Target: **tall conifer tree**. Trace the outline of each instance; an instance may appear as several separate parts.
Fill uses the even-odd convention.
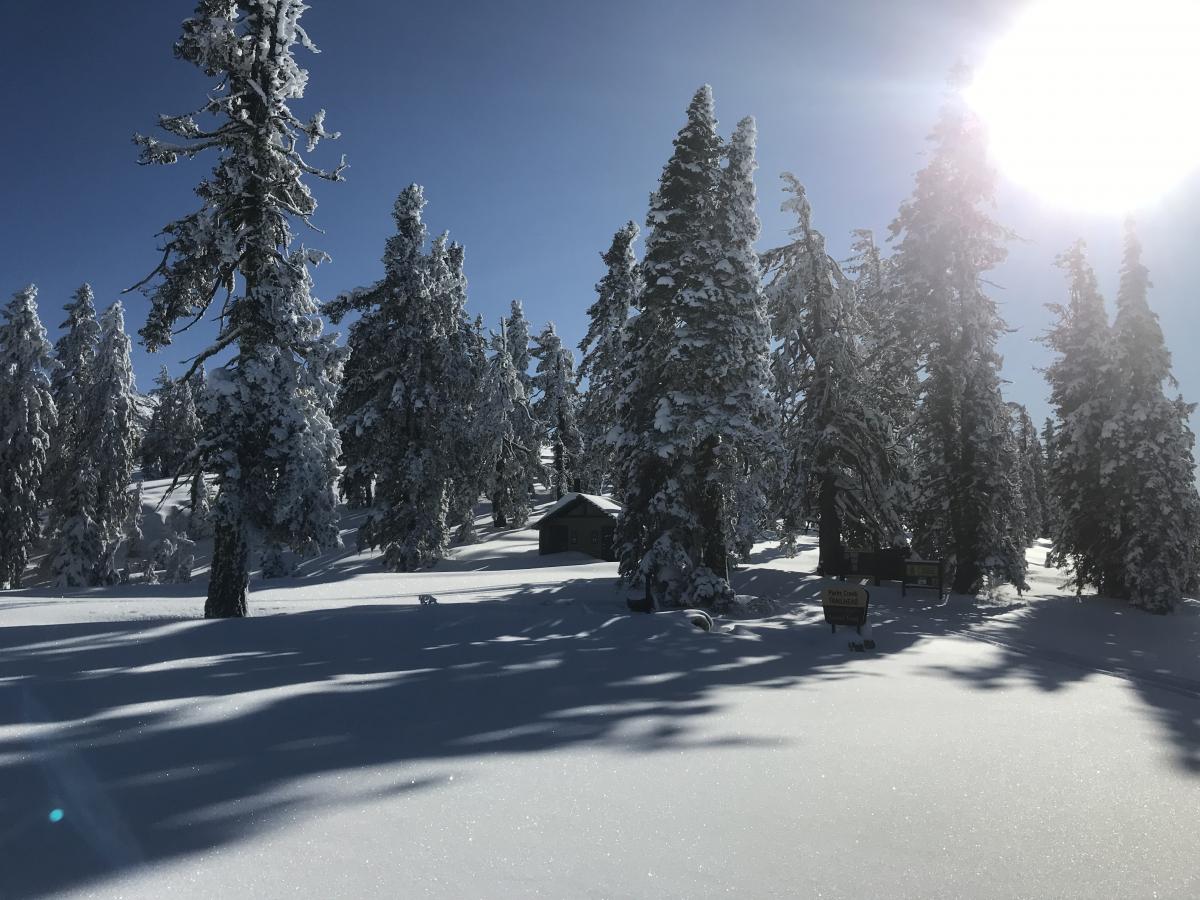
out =
[[[529,516],[530,481],[529,472],[535,467],[541,441],[541,428],[531,408],[522,382],[508,350],[507,340],[509,332],[506,321],[502,319],[499,331],[493,335],[492,352],[484,379],[485,388],[478,433],[484,444],[483,456],[487,469],[491,474],[488,490],[492,501],[493,521],[496,527],[519,528],[525,526]]]
[[[213,149],[219,157],[212,174],[196,191],[204,203],[198,211],[166,226],[162,261],[147,280],[153,307],[141,334],[151,351],[171,342],[175,322],[200,319],[222,291],[221,328],[215,343],[199,355],[195,365],[227,348],[237,347],[233,360],[212,373],[202,453],[214,462],[220,492],[214,507],[214,549],[205,615],[211,618],[246,615],[249,545],[257,532],[267,543],[286,544],[299,552],[339,545],[333,484],[337,476],[338,436],[329,417],[342,357],[330,338],[324,338],[307,268],[324,257],[315,251],[291,252],[291,219],[308,222],[316,207],[303,175],[339,180],[342,166],[328,172],[312,167],[301,154],[326,137],[323,110],[305,123],[293,113],[288,103],[303,96],[308,77],[293,55],[295,45],[316,50],[298,21],[306,7],[302,0],[201,0],[176,44],[174,53],[219,81],[198,113],[160,117],[159,125],[175,139],[170,143],[139,135],[143,163],[169,163]],[[199,115],[215,118],[213,126],[200,124]]]
[[[629,317],[640,301],[642,278],[633,245],[639,233],[637,225],[631,221],[615,233],[608,252],[600,254],[608,270],[595,288],[598,297],[588,309],[589,325],[587,333],[578,347],[582,355],[578,376],[580,384],[586,378],[587,386],[580,403],[579,422],[585,449],[579,476],[587,490],[598,493],[610,488],[613,473],[612,450],[609,435],[617,421],[617,400],[626,364],[625,345]]]
[[[52,527],[56,517],[71,515],[65,510],[70,504],[67,495],[83,461],[78,446],[79,439],[89,426],[84,417],[83,400],[91,380],[100,328],[97,320],[92,289],[86,282],[75,293],[70,304],[66,305],[67,319],[62,324],[63,334],[55,344],[54,357],[57,364],[51,376],[51,387],[57,413],[57,425],[53,433],[51,454],[46,480]]]
[[[753,118],[740,121],[727,152],[717,133],[710,88],[704,86],[694,97],[650,207],[640,310],[628,327],[626,374],[618,403],[617,478],[625,508],[619,521],[617,541],[623,577],[645,578],[663,601],[708,603],[731,593],[727,580],[730,554],[746,547],[752,522],[761,512],[752,494],[737,494],[746,484],[745,476],[770,443],[768,379],[769,334],[754,243],[758,230],[753,184],[755,133]]]
[[[94,470],[95,498],[94,515],[101,551],[93,570],[94,583],[109,584],[119,580],[117,552],[125,536],[125,527],[133,498],[129,491],[136,455],[136,444],[133,424],[136,413],[134,404],[135,388],[130,352],[130,340],[124,329],[123,306],[117,301],[100,318],[101,329],[93,378],[87,405],[92,428],[88,449]]]
[[[629,579],[646,578],[670,602],[678,600],[686,588],[678,561],[689,559],[696,527],[694,510],[680,498],[687,474],[688,425],[673,409],[672,396],[681,381],[675,357],[675,329],[685,305],[703,303],[712,284],[712,234],[723,144],[717,133],[711,88],[705,84],[695,95],[687,111],[687,122],[675,138],[673,154],[664,167],[657,192],[651,198],[642,268],[644,283],[638,313],[628,325],[625,371],[617,406],[618,426],[615,432],[616,478],[624,508],[618,523],[616,543],[622,577]]]
[[[537,360],[536,374],[533,379],[533,386],[538,395],[532,407],[549,440],[553,456],[552,484],[556,499],[560,499],[567,491],[578,489],[578,469],[582,447],[582,441],[577,420],[578,397],[575,386],[574,362],[570,351],[564,347],[551,322],[535,339],[533,355]]]
[[[508,352],[528,397],[532,392],[532,377],[528,370],[531,362],[530,351],[531,334],[528,321],[525,317],[521,301],[514,299],[510,306],[510,315],[505,321],[505,338]]]
[[[1107,461],[1118,381],[1112,331],[1097,280],[1086,258],[1084,243],[1079,241],[1057,259],[1068,280],[1068,302],[1048,305],[1057,320],[1043,340],[1057,356],[1045,372],[1058,421],[1057,429],[1047,420],[1048,480],[1056,511],[1050,562],[1068,568],[1079,592],[1088,584],[1103,594],[1121,595],[1123,588],[1123,569],[1118,548],[1118,520],[1111,479],[1112,470]]]
[[[350,338],[353,378],[345,383],[337,405],[344,445],[353,449],[353,491],[364,492],[370,511],[359,531],[360,545],[382,548],[385,567],[398,571],[412,571],[430,566],[447,553],[451,527],[448,517],[455,484],[465,478],[461,450],[470,399],[463,381],[473,363],[461,330],[465,328],[461,249],[450,245],[443,234],[426,253],[427,231],[421,217],[425,202],[421,186],[413,184],[402,192],[393,209],[398,232],[387,241],[384,256],[385,277],[373,286],[350,293],[332,304],[335,320],[352,308],[363,314]]]
[[[1005,325],[984,287],[983,275],[1004,260],[1009,232],[992,219],[987,208],[994,203],[995,175],[988,162],[982,126],[959,99],[948,101],[931,136],[934,147],[929,164],[917,175],[915,193],[903,205],[890,231],[897,244],[897,277],[914,320],[922,323],[925,375],[915,424],[916,472],[913,517],[915,547],[920,553],[945,558],[954,572],[952,589],[970,595],[982,588],[985,575],[1021,586],[1025,583],[1024,551],[1014,539],[1013,521],[1019,514],[1019,490],[1010,477],[1014,470],[1008,412],[1000,392],[1000,358],[994,347]]]
[[[864,375],[870,373],[861,340],[867,321],[861,316],[854,284],[827,253],[824,237],[812,225],[811,208],[803,187],[790,173],[784,173],[785,189],[791,194],[782,207],[798,216],[791,243],[763,255],[770,278],[767,289],[777,347],[774,354],[774,384],[781,412],[782,476],[774,505],[782,520],[785,545],[793,544],[796,534],[810,522],[818,523],[820,571],[838,572],[843,538],[852,536],[854,545],[888,546],[901,537],[900,507],[896,490],[897,475],[894,424],[872,384]]]
[[[1187,421],[1195,406],[1165,394],[1164,383],[1175,385],[1170,358],[1158,319],[1148,306],[1149,274],[1141,258],[1141,246],[1131,222],[1127,230],[1114,327],[1118,391],[1108,443],[1113,452],[1111,480],[1119,526],[1120,559],[1124,567],[1124,595],[1134,605],[1155,613],[1170,612],[1196,582],[1200,541],[1200,504],[1195,481],[1194,438]]]
[[[51,436],[57,421],[50,380],[54,364],[45,330],[37,314],[35,286],[31,285],[15,294],[5,308],[0,326],[0,586],[20,588],[31,551],[41,532],[40,520],[43,504],[41,489],[51,449]]]

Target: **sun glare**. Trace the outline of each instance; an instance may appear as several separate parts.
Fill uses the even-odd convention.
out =
[[[995,45],[965,92],[968,102],[986,123],[994,159],[1009,177],[1053,204],[1085,211],[1122,214],[1156,201],[1200,165],[1200,0],[1035,0],[1012,30]]]

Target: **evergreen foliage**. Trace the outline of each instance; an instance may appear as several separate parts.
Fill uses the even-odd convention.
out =
[[[54,353],[56,365],[51,375],[51,390],[57,413],[57,425],[52,434],[51,454],[45,481],[52,531],[57,517],[68,517],[75,477],[85,462],[80,450],[80,440],[89,426],[85,417],[84,398],[90,385],[100,331],[91,287],[85,283],[73,295],[72,302],[65,306],[67,318],[62,324],[63,334],[55,344]]]
[[[197,375],[185,380],[176,380],[171,378],[164,365],[156,379],[156,404],[141,444],[141,461],[145,476],[151,478],[176,477],[194,467],[202,427],[197,406],[198,390],[195,385]]]
[[[1053,541],[1061,526],[1061,506],[1055,491],[1055,475],[1057,463],[1056,441],[1057,437],[1053,419],[1048,416],[1044,422],[1041,434],[1044,462],[1044,484],[1042,513],[1045,534]]]
[[[1195,583],[1200,556],[1200,503],[1195,480],[1194,438],[1187,421],[1196,406],[1166,395],[1163,383],[1176,384],[1171,373],[1171,361],[1158,320],[1148,305],[1149,274],[1141,259],[1141,245],[1130,222],[1127,233],[1113,329],[1118,392],[1112,418],[1105,430],[1110,456],[1105,462],[1112,488],[1113,508],[1118,527],[1119,559],[1124,568],[1122,594],[1135,606],[1157,613],[1170,612]]]
[[[1043,517],[1045,485],[1044,456],[1040,438],[1026,407],[1021,404],[1009,403],[1012,416],[1012,434],[1015,445],[1016,477],[1020,486],[1022,513],[1022,523],[1019,533],[1022,546],[1028,547],[1045,534],[1045,525]]]
[[[52,434],[57,424],[50,377],[54,364],[46,332],[37,314],[35,286],[31,285],[16,293],[4,309],[0,329],[0,587],[20,588],[32,547],[41,534],[42,482],[48,465]]]
[[[455,408],[459,418],[452,452],[458,463],[457,474],[451,484],[448,523],[456,529],[454,539],[457,543],[470,544],[476,542],[475,507],[480,498],[488,489],[493,469],[489,454],[489,443],[480,432],[480,423],[485,420],[484,405],[486,397],[485,380],[488,370],[486,354],[487,343],[481,317],[469,320],[465,310],[466,280],[462,272],[462,252],[460,247],[450,258],[457,307],[460,311],[460,325],[453,338],[454,354],[463,362],[454,377]]]
[[[362,315],[351,331],[351,360],[336,411],[345,450],[348,485],[343,492],[370,510],[358,533],[360,546],[382,548],[384,566],[395,571],[413,571],[431,566],[447,552],[450,538],[450,508],[456,485],[475,479],[460,451],[470,422],[470,401],[477,384],[466,315],[461,249],[440,236],[425,253],[427,232],[420,215],[425,204],[422,188],[414,183],[400,194],[393,212],[398,232],[386,242],[384,257],[385,277],[373,286],[344,295],[331,305],[335,321],[352,308]]]
[[[1000,393],[1000,359],[994,345],[1006,326],[984,288],[983,275],[1003,260],[1009,232],[991,219],[987,207],[994,203],[995,175],[988,162],[982,126],[958,99],[948,102],[930,138],[935,146],[929,164],[917,175],[916,188],[891,226],[899,284],[913,321],[920,322],[925,371],[914,427],[915,477],[912,517],[915,549],[924,556],[946,559],[955,593],[972,594],[983,588],[985,575],[1023,587],[1025,582],[1025,559],[1013,525],[1020,515],[1019,485],[1015,484],[1008,411]]]
[[[531,361],[529,345],[531,334],[528,321],[525,317],[521,301],[513,299],[510,306],[510,315],[504,323],[506,345],[527,397],[531,396],[533,389],[532,376],[528,373]]]
[[[617,401],[625,367],[625,340],[629,317],[640,301],[643,278],[632,246],[640,232],[637,225],[632,220],[615,233],[609,250],[601,255],[607,272],[595,288],[598,297],[588,309],[589,325],[587,333],[578,347],[582,355],[578,375],[579,382],[587,381],[586,391],[580,400],[579,423],[586,454],[579,471],[581,483],[590,492],[601,493],[610,488],[613,471],[613,454],[609,434],[617,420]]]
[[[501,327],[493,336],[491,357],[488,362],[484,383],[485,389],[477,432],[486,469],[490,474],[488,489],[492,502],[493,523],[496,527],[521,528],[527,523],[530,512],[531,473],[540,469],[539,457],[542,434],[541,426],[532,410],[522,381],[509,353],[507,341],[510,332],[505,321],[501,319]]]
[[[658,189],[651,197],[642,270],[644,284],[637,315],[629,321],[626,343],[626,365],[617,404],[618,424],[615,432],[615,479],[624,508],[618,520],[616,544],[623,579],[646,579],[663,602],[674,603],[683,599],[689,567],[699,564],[694,537],[697,527],[694,509],[684,496],[686,480],[695,480],[685,464],[689,443],[682,432],[688,425],[673,413],[672,398],[681,381],[674,355],[676,326],[685,304],[701,304],[710,287],[714,263],[711,240],[723,146],[717,132],[711,89],[706,84],[695,95],[687,110],[687,122],[675,138],[673,154],[664,166]]]
[[[569,490],[578,490],[578,470],[582,448],[582,440],[577,421],[578,397],[575,386],[574,360],[571,352],[564,347],[551,322],[535,339],[533,355],[537,360],[536,373],[533,379],[533,388],[539,394],[531,407],[549,441],[553,456],[552,486],[556,500]]]
[[[727,152],[717,133],[710,87],[697,91],[650,206],[640,309],[628,327],[625,375],[618,401],[618,426],[615,430],[616,478],[625,507],[619,520],[617,541],[623,577],[647,579],[663,602],[713,602],[730,594],[727,580],[729,555],[748,544],[745,536],[760,513],[752,496],[736,496],[739,479],[770,444],[768,368],[769,335],[754,243],[758,233],[753,184],[755,132],[752,118],[740,121]]]
[[[77,462],[68,484],[61,492],[47,556],[50,575],[60,588],[116,583],[121,578],[116,556],[123,543],[132,500],[128,490],[136,457],[135,392],[130,353],[130,341],[124,329],[123,308],[119,302],[112,305],[101,318],[98,342],[83,395],[76,399],[78,420],[88,425],[75,433],[73,452]]]
[[[486,491],[492,499],[492,523],[498,528],[522,528],[529,520],[529,473],[536,461],[540,444],[540,425],[529,406],[528,398],[508,350],[508,331],[502,318],[499,330],[492,337],[492,355],[488,362],[478,433],[482,444],[482,454],[490,477]]]
[[[116,557],[124,538],[124,526],[129,514],[131,499],[128,489],[135,465],[135,389],[131,358],[131,342],[124,328],[124,312],[120,301],[107,308],[100,321],[101,330],[88,407],[92,430],[88,451],[95,473],[95,494],[94,517],[102,551],[94,569],[94,583],[109,584],[120,580]]]
[[[1047,420],[1048,478],[1056,514],[1050,562],[1069,569],[1078,592],[1090,584],[1103,594],[1120,596],[1124,587],[1111,470],[1107,460],[1119,377],[1114,356],[1113,335],[1095,275],[1087,261],[1083,242],[1078,242],[1056,261],[1068,277],[1068,303],[1048,305],[1057,320],[1043,340],[1057,357],[1045,371],[1058,421],[1057,429]]]
[[[306,7],[301,0],[202,0],[175,45],[175,53],[218,81],[197,113],[159,117],[172,142],[138,135],[142,163],[171,163],[215,149],[218,159],[211,176],[197,188],[202,208],[165,227],[162,261],[145,281],[153,305],[141,335],[151,351],[170,343],[175,322],[200,319],[223,291],[218,338],[193,365],[236,345],[235,358],[212,373],[200,453],[216,474],[219,493],[213,508],[215,543],[205,615],[209,617],[245,616],[248,581],[248,545],[257,532],[300,552],[339,545],[333,485],[337,476],[338,437],[329,416],[342,357],[330,338],[324,338],[307,268],[324,257],[313,251],[291,252],[291,219],[308,222],[316,207],[303,175],[339,180],[343,164],[329,172],[312,167],[301,154],[328,136],[322,111],[302,122],[288,104],[303,96],[308,74],[295,62],[294,46],[316,50],[298,21]],[[214,126],[201,125],[200,116],[216,119]]]
[[[775,508],[781,520],[784,546],[794,546],[795,536],[812,521],[818,525],[820,570],[828,574],[838,571],[844,535],[857,546],[887,546],[903,540],[895,427],[876,385],[867,379],[873,373],[891,370],[868,368],[862,335],[866,329],[855,287],[826,251],[824,238],[811,224],[811,208],[803,187],[790,173],[784,173],[785,188],[790,195],[782,207],[798,216],[791,243],[763,254],[769,282],[766,290],[777,344],[773,360],[774,387],[781,413],[780,436],[784,455]],[[876,258],[873,272],[862,271],[864,294],[874,299],[882,263]],[[874,324],[881,329],[888,323],[877,309]]]

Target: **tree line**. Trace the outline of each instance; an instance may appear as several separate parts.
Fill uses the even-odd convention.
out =
[[[534,338],[518,301],[493,332],[468,313],[463,246],[426,231],[420,185],[400,192],[378,282],[318,303],[309,271],[326,257],[294,245],[293,223],[309,224],[316,207],[306,179],[342,180],[345,163],[318,169],[306,157],[328,138],[323,111],[304,121],[290,110],[308,83],[294,48],[316,49],[300,24],[300,0],[202,0],[174,48],[219,83],[195,112],[158,120],[169,139],[137,136],[142,164],[170,164],[215,150],[217,164],[197,189],[201,207],[164,227],[160,262],[140,285],[152,304],[140,337],[151,351],[214,311],[218,333],[181,378],[160,377],[157,410],[138,449],[129,352],[118,303],[97,322],[90,290],[81,289],[68,309],[65,335],[52,353],[37,317],[33,287],[15,295],[0,329],[0,581],[17,587],[37,541],[46,540],[49,571],[60,584],[106,583],[120,577],[116,552],[136,538],[139,506],[128,488],[137,455],[145,472],[189,481],[188,515],[147,568],[183,574],[199,528],[214,536],[206,616],[244,616],[253,547],[264,575],[284,573],[288,555],[318,553],[339,545],[338,499],[365,512],[356,537],[395,572],[426,568],[475,535],[475,504],[486,495],[497,528],[526,525],[534,484],[613,495],[623,504],[616,537],[622,579],[648,587],[661,604],[721,605],[731,599],[730,572],[766,536],[793,552],[803,530],[817,528],[821,572],[837,572],[846,546],[895,547],[948,562],[954,591],[970,595],[995,582],[1026,586],[1025,549],[1042,536],[1076,583],[1154,611],[1166,611],[1196,586],[1200,528],[1188,404],[1167,395],[1171,361],[1148,299],[1149,281],[1131,225],[1112,325],[1080,244],[1062,256],[1069,294],[1045,340],[1056,356],[1046,373],[1056,416],[1039,435],[1024,407],[1004,401],[997,340],[1008,329],[987,289],[986,274],[1004,260],[1011,233],[991,217],[996,179],[979,122],[952,96],[932,131],[930,158],[889,228],[890,254],[866,231],[855,232],[850,260],[832,258],[801,181],[785,173],[783,209],[796,219],[786,244],[758,253],[755,122],[747,116],[726,140],[719,134],[710,87],[695,93],[651,201],[640,260],[635,222],[620,227],[606,253],[578,363],[549,324]],[[323,332],[325,318],[349,324],[345,346]]]

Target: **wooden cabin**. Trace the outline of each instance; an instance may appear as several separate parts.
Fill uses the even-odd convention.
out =
[[[621,505],[605,497],[578,493],[568,493],[544,514],[536,526],[539,532],[539,555],[570,551],[578,551],[602,560],[615,561],[614,542],[616,518],[621,509]]]

